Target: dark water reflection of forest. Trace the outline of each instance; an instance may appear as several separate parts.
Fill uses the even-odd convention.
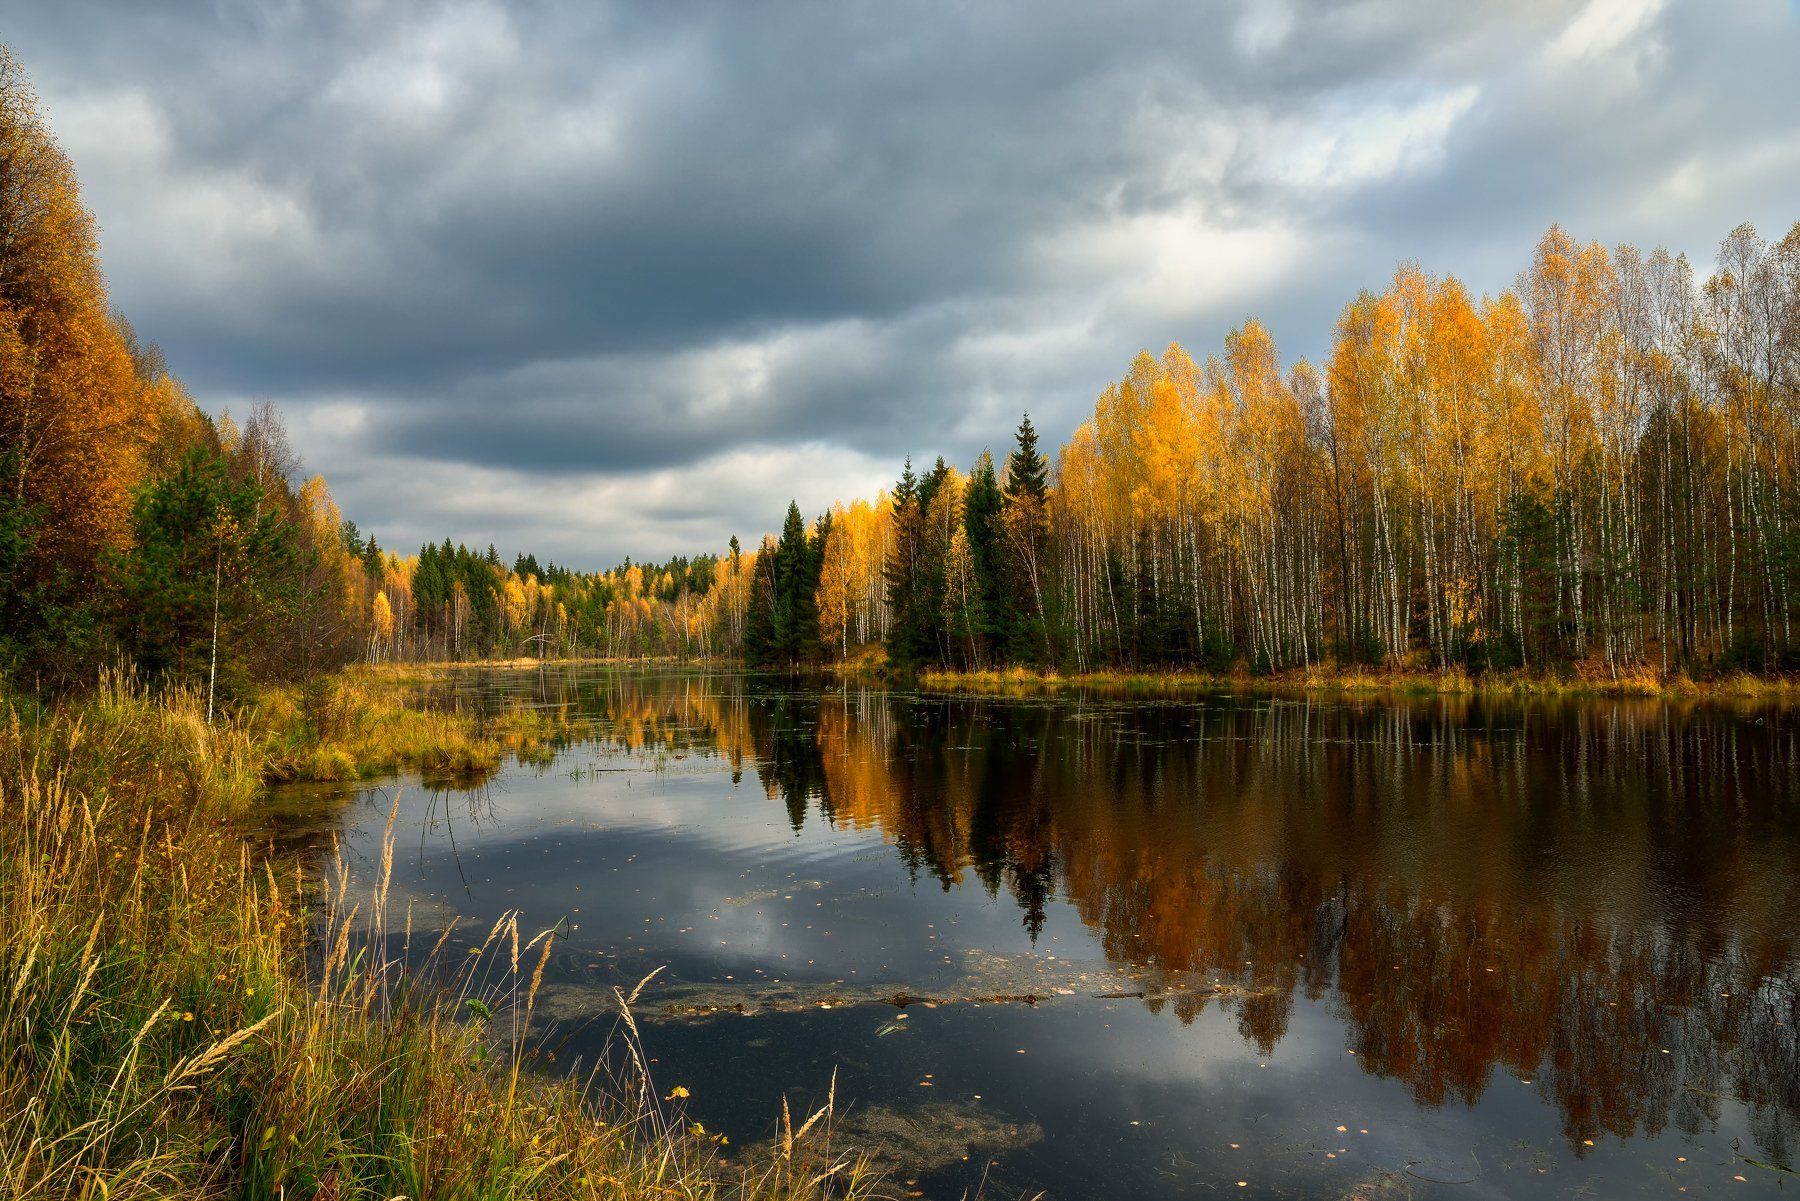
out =
[[[583,1050],[585,993],[665,963],[669,1006],[651,1015],[647,1039],[663,1075],[695,1080],[694,1112],[741,1143],[762,1135],[784,1092],[810,1099],[835,1068],[869,1138],[890,1140],[892,1163],[930,1195],[956,1196],[986,1175],[991,1195],[1038,1187],[1056,1195],[1469,1196],[1613,1195],[1732,1188],[1741,1196],[1792,1187],[1800,1103],[1800,718],[1788,711],[1631,701],[1333,700],[1220,696],[1155,704],[1093,696],[1045,701],[979,700],[686,672],[473,673],[445,695],[459,706],[548,705],[579,730],[547,764],[510,766],[490,786],[483,820],[455,830],[454,873],[437,800],[420,791],[402,806],[422,828],[408,886],[437,906],[479,917],[514,905],[546,923],[580,906],[557,970],[564,1041]],[[892,991],[944,1001],[896,1023],[876,998]],[[364,844],[385,815],[373,799],[348,819]]]

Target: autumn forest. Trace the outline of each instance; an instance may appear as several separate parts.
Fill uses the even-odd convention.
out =
[[[1671,252],[1580,242],[1556,226],[1544,234],[1511,289],[1488,298],[1411,263],[1343,307],[1325,363],[1283,362],[1270,331],[1251,318],[1202,361],[1178,345],[1139,354],[1054,455],[1044,453],[1028,416],[997,455],[903,471],[892,489],[809,516],[791,507],[779,534],[710,553],[589,572],[445,541],[410,551],[381,546],[338,511],[322,478],[304,480],[275,410],[210,418],[105,296],[93,220],[19,65],[0,65],[0,661],[31,679],[82,679],[121,653],[147,671],[235,688],[254,678],[294,678],[359,659],[468,659],[499,656],[716,657],[784,667],[840,662],[978,669],[1009,665],[1080,670],[1160,668],[1265,673],[1318,665],[1494,671],[1690,674],[1786,671],[1795,665],[1794,593],[1800,576],[1800,225],[1772,245],[1747,226],[1728,233],[1708,274]]]
[[[8,15],[0,44],[0,1022],[0,1197],[22,1201],[277,1199],[871,1201],[877,1197],[1575,1197],[1701,1191],[1775,1197],[1800,1163],[1800,315],[1800,146],[1772,103],[1800,18],[1779,3],[1709,8],[1602,0],[1428,14],[1404,5],[1151,7],[1131,20],[1082,6],[942,9],[475,3],[56,7]]]

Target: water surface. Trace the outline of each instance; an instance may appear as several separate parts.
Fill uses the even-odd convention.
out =
[[[468,672],[433,699],[482,711],[520,704],[552,707],[576,732],[550,755],[460,787],[403,781],[354,791],[336,819],[366,878],[397,794],[395,896],[424,930],[460,915],[469,943],[509,909],[530,929],[562,924],[539,1012],[559,1064],[595,1061],[615,1032],[613,990],[662,967],[637,1009],[659,1089],[688,1088],[687,1115],[743,1147],[769,1137],[785,1095],[797,1111],[822,1099],[835,1074],[840,1132],[873,1145],[907,1188],[935,1198],[1044,1191],[1050,1197],[1478,1197],[1773,1196],[1793,1189],[1800,1100],[1800,797],[1800,719],[1785,710],[1629,701],[1357,700],[1215,696],[1159,703],[1113,699],[984,700],[755,680],[728,672],[591,670]]]

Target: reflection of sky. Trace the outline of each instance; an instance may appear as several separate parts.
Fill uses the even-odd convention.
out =
[[[1244,1034],[1235,1003],[1215,1000],[1186,1024],[1138,999],[1099,999],[1083,977],[1114,979],[1098,938],[1067,898],[1053,899],[1035,945],[1008,890],[991,898],[971,873],[949,889],[923,869],[916,881],[881,827],[835,827],[811,813],[799,833],[748,765],[737,783],[721,759],[691,754],[658,771],[649,759],[587,745],[566,750],[547,768],[510,767],[476,795],[400,788],[392,906],[459,913],[471,943],[504,911],[518,909],[528,931],[566,920],[546,990],[567,1058],[593,1062],[610,1029],[611,987],[666,967],[639,1007],[659,1086],[692,1089],[691,1114],[741,1144],[766,1134],[787,1089],[797,1106],[818,1102],[835,1071],[840,1099],[854,1112],[927,1099],[981,1106],[1044,1137],[1000,1152],[993,1182],[1022,1189],[1055,1181],[1060,1196],[1180,1195],[1245,1178],[1249,1195],[1338,1196],[1386,1178],[1463,1197],[1569,1195],[1586,1185],[1622,1195],[1657,1184],[1731,1183],[1745,1196],[1773,1186],[1773,1173],[1730,1182],[1728,1139],[1746,1132],[1742,1108],[1724,1101],[1717,1120],[1652,1140],[1573,1142],[1540,1088],[1496,1067],[1475,1105],[1418,1106],[1406,1080],[1372,1075],[1354,1053],[1340,996],[1295,994],[1285,1030],[1266,1055]],[[1512,860],[1462,857],[1467,871],[1510,869],[1567,905],[1611,911],[1614,920],[1668,922],[1642,901],[1655,890],[1620,885],[1645,867],[1646,849],[1613,845],[1560,855],[1569,839],[1537,830]],[[661,1004],[698,986],[721,986],[752,999],[791,984],[949,996],[988,988],[982,965],[1000,962],[1015,978],[1043,979],[1045,1003],[912,1005],[901,1022],[890,1005],[862,1004],[669,1021]],[[1369,816],[1369,859],[1388,880],[1454,876],[1457,850],[1423,810]],[[1228,805],[1194,808],[1198,845],[1236,861],[1277,863],[1318,838],[1302,806],[1287,828],[1245,831]],[[347,811],[347,842],[365,879],[376,863],[391,792],[378,790]],[[959,1194],[987,1157],[977,1151],[926,1178],[934,1193]]]
[[[903,864],[871,832],[836,828],[815,818],[796,836],[779,801],[768,800],[752,774],[735,786],[725,770],[701,773],[601,772],[574,781],[562,764],[549,772],[508,771],[481,799],[475,815],[465,798],[401,789],[391,907],[414,902],[447,906],[468,918],[464,933],[476,940],[502,911],[518,908],[530,929],[570,923],[561,945],[569,956],[587,950],[615,953],[621,964],[636,965],[642,956],[670,958],[681,980],[723,981],[723,977],[844,981],[922,988],[952,979],[963,948],[1024,955],[1033,949],[1010,899],[991,899],[976,885],[946,890],[929,875],[912,882]],[[354,812],[347,844],[360,856],[359,874],[375,867],[389,794],[372,796]],[[1064,907],[1042,938],[1044,954],[1100,960],[1100,948],[1073,912]],[[572,764],[594,761],[590,749],[569,755]],[[613,768],[632,761],[621,755],[602,762]]]

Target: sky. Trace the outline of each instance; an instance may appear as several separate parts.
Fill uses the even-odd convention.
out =
[[[1552,221],[1584,240],[1670,247],[1706,266],[1723,236],[1744,221],[1777,238],[1800,216],[1800,0],[1529,0],[1481,5],[1422,0],[1054,3],[639,3],[461,0],[46,0],[10,5],[0,31],[29,70],[98,220],[112,297],[212,413],[276,403],[310,472],[324,473],[346,514],[395,550],[446,537],[582,567],[711,550],[777,527],[791,497],[809,514],[891,483],[906,456],[968,464],[984,446],[1003,452],[1026,409],[1053,449],[1139,350],[1178,341],[1202,358],[1250,315],[1269,325],[1285,357],[1322,356],[1342,305],[1410,259],[1489,294],[1509,286]]]

